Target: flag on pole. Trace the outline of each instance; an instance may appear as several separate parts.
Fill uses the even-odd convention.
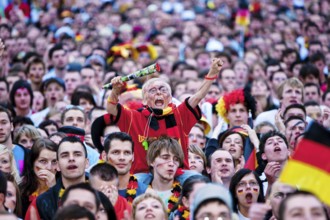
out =
[[[327,130],[322,126],[316,123],[312,123],[305,135],[298,145],[291,159],[289,159],[282,172],[279,178],[281,182],[296,186],[300,189],[313,193],[321,199],[325,204],[330,205],[330,135],[330,131]]]

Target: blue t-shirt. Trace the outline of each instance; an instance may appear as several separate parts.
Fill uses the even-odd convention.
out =
[[[136,197],[142,194],[144,194],[148,187],[148,185],[144,184],[142,181],[138,181],[138,187],[136,191]],[[123,190],[118,190],[119,195],[125,198],[127,198],[127,189],[121,189]]]
[[[20,174],[20,176],[22,176],[24,168],[24,161],[26,154],[28,150],[29,149],[24,149],[22,146],[13,144],[13,148],[12,151],[14,158],[15,159],[17,168]]]

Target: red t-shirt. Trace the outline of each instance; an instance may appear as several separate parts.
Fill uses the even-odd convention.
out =
[[[128,133],[132,137],[134,144],[134,161],[132,165],[131,172],[133,173],[146,172],[150,172],[147,164],[146,155],[147,152],[142,145],[142,143],[146,136],[150,138],[156,138],[162,135],[167,135],[178,140],[182,147],[185,156],[184,163],[184,168],[189,170],[188,161],[188,135],[191,129],[197,122],[201,117],[201,112],[198,106],[194,109],[189,106],[188,99],[182,103],[178,106],[173,106],[173,114],[176,122],[176,126],[172,128],[167,128],[166,123],[165,116],[158,119],[159,129],[155,130],[150,127],[146,130],[145,128],[148,122],[148,116],[144,115],[142,112],[126,108],[118,103],[118,113],[116,117],[110,116],[111,122],[117,124],[121,131]],[[173,136],[175,133],[177,137]]]
[[[132,208],[131,206],[124,197],[123,197],[119,195],[115,205],[114,208],[116,215],[117,219],[124,219],[124,211],[127,210],[130,216],[132,212]]]

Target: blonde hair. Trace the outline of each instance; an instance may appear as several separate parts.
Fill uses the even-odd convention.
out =
[[[13,155],[12,151],[7,147],[4,145],[0,144],[0,155],[8,153],[9,154],[10,164],[11,173],[10,174],[14,177],[17,184],[20,184],[21,180],[21,178],[18,171],[16,164],[16,162]]]
[[[301,89],[302,94],[303,96],[303,91],[304,87],[303,83],[297,78],[295,77],[291,77],[293,78],[290,78],[285,81],[281,84],[277,90],[277,94],[279,99],[282,100],[283,98],[283,94],[284,86],[287,86],[285,85],[292,87],[292,88],[296,88]],[[303,100],[303,97],[302,98]]]
[[[168,219],[167,209],[161,198],[155,193],[148,192],[146,193],[141,195],[135,198],[132,204],[132,212],[133,220],[137,219],[136,218],[136,213],[138,204],[147,199],[152,198],[160,202],[162,206],[162,209],[164,214],[165,220],[169,220]]]
[[[207,162],[206,157],[203,151],[200,147],[193,144],[191,144],[190,146],[189,144],[189,149],[188,149],[190,153],[192,153],[198,155],[202,158],[203,162],[204,170],[206,169],[206,164]]]
[[[34,140],[42,137],[39,131],[34,126],[30,125],[22,125],[18,130],[15,135],[14,138],[14,143],[18,143],[21,137],[24,135]]]

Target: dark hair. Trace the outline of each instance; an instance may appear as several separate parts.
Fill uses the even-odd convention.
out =
[[[92,178],[94,176],[98,176],[101,180],[106,181],[111,181],[115,179],[118,179],[118,172],[115,167],[107,163],[99,163],[92,167],[92,168],[90,171],[90,178]]]
[[[132,145],[132,152],[134,152],[134,143],[131,136],[128,134],[124,132],[114,132],[110,134],[106,137],[106,138],[104,142],[104,149],[107,155],[110,149],[110,145],[112,140],[119,140],[123,142],[124,141],[129,141]]]
[[[284,199],[282,201],[280,204],[279,209],[279,216],[278,220],[285,220],[284,218],[284,214],[288,204],[289,200],[297,196],[309,196],[314,197],[318,200],[320,201],[320,203],[323,207],[324,212],[326,216],[326,219],[328,220],[330,219],[325,206],[322,203],[317,196],[311,193],[312,192],[302,191],[296,191],[290,194]]]
[[[0,172],[0,194],[4,194],[2,195],[6,196],[7,188],[7,182],[6,178],[2,172],[1,170]]]
[[[12,113],[9,109],[4,107],[5,106],[0,105],[0,113],[3,112],[7,114],[8,118],[10,123],[12,123],[13,117]]]
[[[25,70],[26,77],[27,76],[29,72],[32,65],[37,64],[42,64],[44,71],[46,70],[45,64],[43,60],[39,57],[36,57],[32,59],[33,60],[29,62],[26,68],[26,72]]]
[[[325,56],[322,52],[318,51],[316,53],[309,57],[310,62],[314,63],[318,61],[321,61],[326,62],[326,60]]]
[[[87,150],[85,145],[84,144],[78,137],[74,136],[66,136],[68,137],[64,137],[60,142],[58,145],[57,156],[57,160],[58,158],[58,151],[60,148],[61,144],[65,142],[74,143],[79,143],[83,148],[83,150],[85,154],[85,158],[87,158]]]
[[[21,192],[23,197],[28,197],[38,189],[39,185],[38,177],[37,176],[33,169],[35,161],[37,160],[42,150],[46,149],[51,151],[53,152],[57,152],[58,148],[58,146],[52,141],[47,138],[38,138],[34,143],[29,154],[28,153],[28,158],[24,160],[25,166],[26,168],[24,173],[24,177],[20,186]]]
[[[313,87],[313,86],[317,88],[318,95],[321,96],[321,92],[320,87],[318,84],[312,83],[311,82],[309,83],[304,84],[304,89],[307,87]]]
[[[318,79],[319,77],[319,71],[318,69],[314,64],[310,63],[306,63],[305,65],[304,63],[300,70],[299,75],[302,79],[306,79],[308,75],[312,75],[316,78]]]
[[[49,50],[48,55],[49,60],[51,60],[54,53],[59,50],[64,50],[65,52],[64,46],[63,48],[62,44],[56,44]]]
[[[59,208],[55,214],[53,220],[68,220],[77,219],[86,218],[89,220],[95,220],[94,214],[92,213],[88,210],[87,209],[76,204],[72,204],[74,205],[67,205],[69,206]]]
[[[304,113],[306,117],[306,110],[304,106],[304,105],[298,103],[294,103],[286,107],[283,113],[283,118],[285,118],[286,114],[290,109],[295,108],[301,109]]]
[[[29,125],[33,125],[34,127],[34,124],[32,120],[30,118],[22,116],[16,116],[15,118],[14,116],[13,122],[13,126],[16,127],[18,125],[25,125],[23,124]]]
[[[229,136],[233,134],[238,134],[241,138],[243,142],[243,152],[244,150],[246,139],[247,137],[240,133],[241,132],[235,131],[235,128],[237,128],[237,126],[235,126],[227,130],[224,133],[220,133],[218,137],[219,142],[217,143],[219,143],[219,147],[222,148],[223,143],[225,139]]]
[[[297,51],[298,50],[296,50],[292,48],[287,48],[283,51],[282,56],[282,61],[283,59],[284,58],[288,56],[293,53],[296,55],[296,60],[293,62],[297,61],[298,58],[299,60],[299,55]]]
[[[260,154],[264,153],[265,148],[265,144],[268,139],[275,136],[278,136],[283,139],[287,147],[289,146],[288,142],[285,136],[281,133],[277,131],[271,131],[267,133],[262,136],[260,140],[259,150]]]
[[[298,116],[291,116],[286,120],[285,120],[284,124],[287,128],[287,125],[290,121],[295,120],[299,120],[304,123],[306,122],[304,119]]]
[[[232,195],[233,201],[233,208],[236,213],[238,210],[238,199],[236,195],[236,188],[242,178],[244,178],[246,175],[253,174],[258,183],[259,187],[259,193],[257,201],[257,202],[261,203],[266,201],[265,200],[263,192],[263,185],[261,180],[256,172],[248,169],[243,168],[236,172],[232,178],[230,183],[229,190]]]
[[[95,199],[95,203],[98,211],[100,203],[100,202],[95,190],[91,187],[89,183],[87,183],[83,182],[85,183],[80,183],[73,185],[69,186],[65,191],[61,199],[61,203],[64,204],[66,200],[67,200],[69,195],[71,191],[78,189],[79,189],[91,192],[94,195]],[[83,196],[82,194],[81,196]]]
[[[31,98],[30,103],[30,107],[32,106],[33,102],[33,92],[30,84],[25,80],[17,80],[12,87],[10,94],[10,101],[13,107],[16,107],[15,98],[15,94],[18,89],[23,88],[27,89]]]
[[[108,197],[103,193],[99,191],[97,191],[97,194],[103,207],[105,212],[106,212],[108,220],[117,220],[117,216],[116,215],[115,210]]]
[[[270,81],[272,81],[274,77],[274,75],[278,73],[282,73],[286,75],[286,71],[284,70],[280,67],[278,70],[272,72],[269,78]]]
[[[322,96],[322,101],[324,102],[326,98],[326,97],[330,92],[330,88],[324,92]]]
[[[314,101],[309,101],[305,103],[304,102],[304,106],[305,108],[309,106],[319,106],[320,108],[320,104],[318,102]]]
[[[55,121],[49,119],[47,120],[46,120],[40,123],[38,127],[44,130],[46,130],[46,127],[50,125],[54,125],[58,131],[59,128],[58,125]]]
[[[4,77],[0,77],[0,82],[4,82],[5,83],[7,92],[9,92],[9,84],[6,78]]]
[[[71,104],[74,105],[79,105],[80,99],[83,99],[81,98],[88,100],[94,107],[97,106],[97,105],[94,98],[92,94],[84,91],[74,91],[74,93],[72,95],[71,100]]]

